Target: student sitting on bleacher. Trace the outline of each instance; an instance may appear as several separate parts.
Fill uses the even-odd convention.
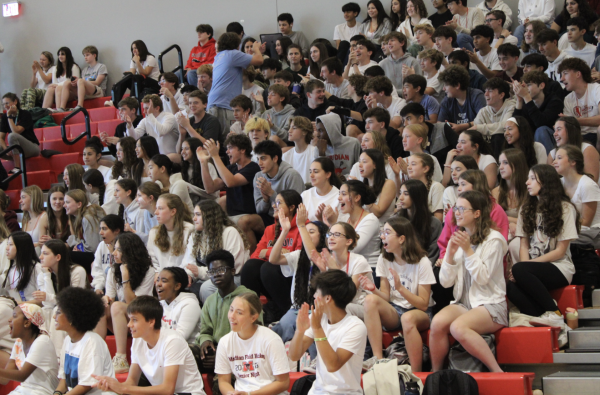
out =
[[[149,94],[157,94],[160,89],[158,82],[160,73],[157,59],[149,52],[145,43],[141,40],[136,40],[131,45],[131,50],[132,58],[130,64],[129,75],[127,72],[125,77],[113,85],[113,99],[115,104],[118,104],[122,99],[127,89],[130,89],[131,95],[136,96],[140,101],[145,96]]]
[[[186,71],[186,78],[189,85],[197,85],[198,81],[198,76],[197,71],[200,66],[213,63],[216,53],[215,46],[216,42],[213,36],[213,29],[211,25],[205,24],[201,24],[196,27],[196,31],[198,36],[198,45],[192,48],[186,65],[184,69]]]
[[[110,198],[115,196],[109,196],[114,193],[114,188],[111,187],[108,191],[108,197],[107,194],[107,190],[102,173],[96,169],[92,169],[85,171],[82,178],[88,195],[89,203],[96,204],[100,206],[104,206],[105,197]],[[112,213],[113,207],[117,207],[116,203],[109,208],[107,205],[108,213]],[[114,186],[115,181],[110,184]]]
[[[76,190],[78,189],[86,192],[86,189],[82,178],[85,171],[83,168],[83,166],[78,163],[73,163],[66,166],[63,172],[63,181],[68,191]],[[88,194],[88,200],[90,200],[90,194]]]
[[[264,120],[265,118],[269,124],[270,130],[270,135],[269,139],[276,142],[282,147],[287,147],[287,144],[290,125],[290,121],[295,111],[294,107],[289,103],[290,99],[290,94],[288,88],[282,85],[274,84],[269,87],[268,100],[268,104],[271,108],[263,112],[261,116]]]
[[[133,168],[133,178],[138,185],[148,181],[152,181],[152,179],[149,168],[149,163],[154,156],[159,155],[159,149],[157,141],[154,137],[148,136],[143,136],[137,140],[135,149],[137,161]]]
[[[245,128],[245,124],[249,119],[253,111],[255,110],[254,103],[257,103],[259,107],[261,103],[255,100],[251,100],[255,97],[250,98],[242,93],[231,100],[230,105],[232,107],[234,119],[236,122],[230,127],[230,131],[228,136],[233,133],[236,134],[242,134]],[[259,113],[260,108],[255,111]],[[262,93],[260,97],[262,98]]]
[[[11,262],[5,270],[6,275],[2,284],[2,290],[18,302],[34,301],[33,293],[37,290],[37,277],[42,271],[40,261],[37,255],[30,235],[22,231],[11,233],[8,238],[6,250],[6,256]]]
[[[43,395],[51,394],[58,385],[58,364],[55,348],[45,330],[44,315],[40,306],[30,303],[24,303],[13,308],[10,320],[11,338],[16,339],[6,367],[0,368],[0,378],[13,380],[22,384],[10,393],[11,395],[30,394]]]
[[[342,135],[342,119],[338,114],[332,113],[316,117],[316,133],[318,153],[318,157],[328,157],[334,162],[337,175],[345,175],[349,173],[353,165],[357,162],[360,155],[360,142],[355,138]]]
[[[137,159],[135,152],[136,148],[136,142],[134,138],[130,137],[122,137],[116,144],[116,157],[117,159],[111,169],[111,175],[113,180],[117,180],[120,178],[134,178],[135,166]]]
[[[177,114],[182,108],[183,110],[185,104],[183,95],[178,88],[180,84],[178,76],[171,72],[164,72],[159,78],[159,84],[161,88],[159,93],[162,101],[164,110],[173,114]]]
[[[235,270],[235,259],[229,251],[223,250],[216,250],[206,255],[205,262],[208,269],[207,273],[212,284],[217,288],[217,292],[214,293],[207,298],[204,304],[200,321],[201,328],[200,333],[196,340],[196,344],[200,345],[201,353],[202,365],[199,367],[203,373],[213,373],[215,360],[215,352],[218,344],[223,336],[230,332],[231,328],[228,318],[228,314],[232,301],[239,295],[247,293],[255,293],[242,285],[237,285],[234,280]]]
[[[158,225],[158,222],[155,215],[156,209],[156,204],[159,197],[162,194],[160,186],[156,183],[150,181],[144,183],[138,187],[137,199],[139,206],[143,213],[144,229],[148,231]],[[147,244],[148,238],[148,233],[144,233],[140,231],[131,231],[140,237],[145,244]]]
[[[44,108],[50,108],[54,103],[59,104],[64,85],[69,83],[74,78],[79,78],[81,70],[77,64],[75,63],[70,49],[66,47],[62,47],[57,51],[58,59],[56,67],[52,73],[52,84],[49,85],[44,98],[42,106]],[[50,110],[54,112],[64,112],[64,108],[58,108],[55,110]]]
[[[316,379],[312,386],[311,393],[328,393],[335,391],[340,394],[359,395],[363,393],[361,386],[361,378],[362,362],[367,340],[367,330],[364,323],[358,318],[347,313],[345,309],[356,295],[356,287],[352,278],[341,270],[330,270],[324,273],[320,273],[313,277],[313,283],[316,289],[314,306],[310,309],[307,303],[304,303],[298,313],[296,324],[296,331],[289,348],[289,356],[291,360],[296,361],[300,359],[312,343],[316,344],[318,353],[316,365],[317,374]],[[313,313],[309,317],[309,310]]]
[[[196,85],[199,90],[207,95],[208,95],[212,88],[213,80],[213,64],[206,64],[201,66],[197,70],[197,83]]]
[[[111,136],[105,131],[99,131],[100,138],[107,146],[112,155],[116,157],[117,153],[116,145],[119,141],[119,139],[128,136],[127,131],[129,124],[131,124],[131,128],[135,129],[143,118],[142,116],[137,114],[139,107],[139,103],[135,97],[126,97],[118,103],[119,119],[124,122],[118,125],[117,125],[113,136]]]
[[[191,214],[193,210],[193,205],[186,182],[182,178],[181,173],[173,173],[173,164],[167,156],[158,154],[154,156],[148,163],[149,173],[152,181],[158,183],[164,193],[168,193],[177,195],[179,199],[183,202],[188,209],[188,214],[189,222],[191,222]]]
[[[100,165],[99,162],[102,156],[102,152],[104,148],[102,142],[98,136],[93,136],[87,139],[83,150],[83,154],[84,170],[88,170],[93,169],[99,170],[102,174],[104,178],[104,183],[107,184],[111,181],[112,177],[112,169],[106,166]]]
[[[260,103],[259,103],[253,98],[256,96],[262,97],[264,87],[255,82],[257,74],[253,66],[247,66],[249,67],[243,70],[242,79],[243,85],[242,94],[251,99],[252,101],[252,113],[257,113],[260,107]],[[262,78],[262,74],[260,77]]]
[[[83,49],[82,53],[87,64],[81,72],[81,77],[73,79],[64,83],[60,92],[60,99],[56,103],[58,110],[62,109],[66,109],[67,105],[70,100],[77,100],[77,106],[71,110],[75,110],[83,107],[84,99],[91,99],[103,97],[107,87],[108,71],[105,65],[98,62],[98,49],[94,46],[88,46]]]
[[[137,185],[133,179],[119,179],[114,186],[114,191],[115,203],[118,204],[118,214],[120,218],[123,218],[126,231],[139,231],[146,234],[151,229],[145,229],[144,226],[143,214],[140,209],[136,198],[137,196]]]
[[[141,296],[133,301],[127,308],[127,314],[130,320],[128,326],[131,330],[133,341],[131,349],[131,355],[132,365],[126,381],[122,384],[112,376],[96,375],[92,376],[99,381],[92,386],[108,393],[140,393],[140,391],[150,391],[154,394],[180,394],[205,395],[202,378],[199,372],[193,355],[182,336],[173,329],[161,328],[163,309],[158,300],[151,296]],[[138,387],[142,374],[150,383],[150,387]]]
[[[109,214],[101,219],[100,224],[100,229],[99,233],[102,239],[97,248],[95,254],[95,258],[91,268],[91,272],[92,280],[90,285],[95,292],[100,295],[104,295],[105,291],[107,275],[109,268],[113,266],[114,262],[114,257],[113,255],[115,242],[118,235],[124,232],[124,222],[122,218],[114,214]]]
[[[26,110],[41,106],[47,87],[52,81],[52,73],[55,68],[53,55],[47,51],[43,51],[40,55],[39,61],[34,61],[32,66],[33,76],[30,84],[30,88],[24,89],[22,93],[22,108]]]
[[[225,135],[222,135],[221,125],[216,117],[207,112],[206,109],[208,98],[206,94],[199,91],[190,92],[188,101],[190,113],[186,116],[180,113],[175,116],[179,127],[179,134],[183,137],[177,136],[181,140],[185,135],[199,139],[204,144],[207,140],[212,139],[222,143]],[[220,155],[224,155],[223,151]],[[179,148],[182,143],[179,143]]]
[[[24,157],[27,158],[39,156],[40,152],[39,142],[34,132],[34,124],[30,111],[20,109],[20,100],[14,93],[6,93],[2,98],[2,103],[3,107],[6,112],[1,114],[0,123],[0,149],[4,150],[9,146],[18,145],[23,149]],[[11,174],[20,169],[19,151],[13,150],[12,155],[12,159],[14,163],[14,169],[10,171]],[[8,146],[5,138],[8,133]]]
[[[46,207],[46,212],[48,220],[48,225],[47,234],[43,235],[40,235],[40,242],[43,243],[51,239],[59,239],[65,242],[70,234],[68,219],[64,205],[64,198],[66,191],[62,185],[54,185],[47,193],[48,197]]]
[[[208,163],[210,158],[202,149],[203,144],[199,139],[191,137],[185,140],[181,145],[182,164],[181,173],[182,178],[187,184],[191,199],[195,203],[205,199],[219,199],[219,190],[210,189],[205,186],[203,180],[209,178],[211,181],[219,178],[217,171],[212,163]],[[199,159],[198,148],[205,158],[205,162]],[[209,184],[214,186],[214,183]]]
[[[461,193],[453,210],[455,223],[466,230],[456,230],[451,238],[440,271],[440,284],[445,287],[454,286],[454,302],[442,310],[433,318],[429,340],[431,357],[434,372],[442,370],[449,348],[449,333],[459,342],[469,354],[481,361],[492,372],[503,372],[485,340],[479,335],[493,333],[508,325],[508,314],[505,296],[506,292],[503,265],[503,258],[507,251],[506,238],[491,227],[489,198],[475,190]]]
[[[88,200],[85,192],[78,190],[70,190],[66,193],[65,200],[65,208],[71,224],[73,234],[69,237],[68,242],[71,247],[76,247],[75,251],[82,253],[86,253],[91,255],[89,262],[93,261],[93,256],[100,241],[99,230],[100,219],[106,215],[103,209],[97,205],[88,205]]]
[[[19,204],[23,213],[22,230],[31,235],[37,253],[39,254],[41,245],[40,240],[41,235],[47,234],[48,230],[48,218],[43,206],[43,191],[36,185],[32,185],[21,189]]]

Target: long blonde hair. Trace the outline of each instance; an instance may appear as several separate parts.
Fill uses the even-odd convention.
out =
[[[44,212],[43,191],[36,185],[32,185],[22,189],[21,192],[31,197],[30,211],[35,214],[39,215]],[[27,211],[23,211],[23,228],[25,228],[31,219],[30,213]]]
[[[100,219],[106,215],[106,214],[102,207],[95,205],[88,205],[88,201],[86,193],[78,189],[67,191],[66,195],[73,199],[78,203],[81,203],[81,208],[78,209],[77,215],[69,215],[69,220],[71,224],[75,237],[79,238],[83,238],[83,229],[82,222],[84,217],[95,227],[99,226]]]
[[[168,208],[176,210],[173,227],[174,232],[173,245],[171,245],[166,227],[164,224],[160,224],[154,229],[157,229],[154,244],[163,252],[169,252],[175,256],[178,256],[184,253],[186,248],[186,240],[184,238],[184,230],[185,222],[192,222],[192,217],[188,207],[183,202],[179,196],[167,193],[160,196],[158,200],[164,200]]]

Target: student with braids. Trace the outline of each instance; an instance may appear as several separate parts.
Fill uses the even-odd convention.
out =
[[[302,247],[302,241],[300,237],[298,225],[296,217],[299,205],[303,202],[300,194],[294,190],[285,190],[277,194],[273,206],[275,217],[275,223],[265,228],[265,231],[255,250],[241,270],[241,283],[258,294],[266,295],[276,306],[275,313],[276,317],[275,321],[290,309],[290,299],[275,298],[271,293],[271,289],[276,295],[287,294],[291,286],[291,279],[284,277],[280,269],[268,263],[272,249],[282,230],[278,213],[282,211],[291,224],[283,248],[289,252],[296,251]],[[263,280],[274,274],[278,275],[277,282],[269,281],[268,283]]]
[[[147,181],[151,181],[151,178],[149,168],[149,162],[154,156],[159,154],[159,148],[156,139],[150,136],[143,136],[137,140],[135,150],[137,161],[133,168],[133,178],[138,186]]]
[[[116,203],[119,204],[119,210],[117,215],[124,220],[126,231],[139,230],[144,233],[149,232],[149,229],[144,229],[143,218],[137,199],[137,185],[133,179],[121,179],[116,182],[114,189],[114,194]]]
[[[432,158],[429,154],[421,153],[416,153],[407,159],[407,171],[409,178],[421,181],[427,187],[428,193],[428,204],[430,210],[439,221],[443,221],[443,198],[444,188],[441,183],[433,180],[434,168],[434,162]]]
[[[40,261],[35,251],[31,237],[28,233],[21,231],[11,233],[8,238],[6,250],[6,255],[10,262],[3,282],[2,287],[9,295],[19,302],[34,301],[33,293],[37,290],[37,284],[36,280],[42,271]]]
[[[102,239],[97,248],[94,261],[91,268],[91,274],[92,278],[91,287],[98,295],[104,295],[108,270],[114,263],[114,246],[117,236],[124,232],[124,222],[122,218],[114,214],[109,214],[102,218],[100,224],[100,229],[99,233]]]
[[[139,187],[136,195],[140,210],[142,211],[143,221],[143,229],[148,233],[144,233],[141,231],[131,230],[131,232],[137,234],[146,245],[148,240],[148,234],[151,229],[159,225],[155,214],[156,210],[156,206],[158,199],[162,193],[159,185],[150,181],[144,183]]]
[[[153,156],[148,165],[149,174],[153,182],[158,182],[164,192],[176,195],[180,198],[187,207],[190,213],[193,211],[193,204],[188,189],[187,184],[183,181],[181,173],[173,173],[173,163],[167,155],[160,154]]]
[[[280,215],[279,220],[282,227],[281,233],[273,247],[268,261],[274,265],[281,265],[281,272],[287,277],[292,277],[292,284],[290,293],[292,306],[272,329],[281,336],[284,343],[292,339],[296,329],[296,319],[298,311],[305,302],[310,306],[314,305],[314,290],[311,284],[312,277],[320,272],[320,268],[312,262],[309,256],[315,250],[319,255],[327,245],[326,237],[328,230],[328,226],[319,221],[307,222],[308,212],[304,204],[300,204],[297,213],[297,219],[306,224],[298,226],[303,245],[303,248],[287,253],[282,253],[283,248],[287,235],[291,228],[291,223],[285,215]]]
[[[126,232],[117,236],[113,253],[114,259],[114,264],[108,271],[106,279],[106,293],[102,298],[105,308],[105,313],[96,326],[95,332],[105,339],[108,328],[114,333],[116,342],[116,354],[113,359],[114,373],[125,373],[130,369],[126,357],[128,327],[127,306],[139,295],[152,295],[155,277],[156,273],[152,265],[152,261],[145,246],[139,237],[131,233]]]
[[[581,223],[582,229],[591,227],[596,228],[600,227],[600,210],[598,210],[598,202],[600,202],[600,186],[589,176],[584,173],[584,158],[580,148],[572,145],[565,145],[557,149],[554,167],[558,174],[562,176],[561,181],[566,193],[577,210],[581,218]]]
[[[382,325],[387,330],[402,330],[410,363],[414,372],[422,371],[422,352],[423,346],[420,332],[428,329],[431,321],[433,301],[431,297],[431,285],[436,283],[429,259],[420,244],[409,220],[402,217],[393,217],[386,222],[380,236],[383,243],[382,253],[379,257],[376,272],[381,284],[379,290],[367,277],[361,276],[359,286],[372,293],[366,296],[365,305],[365,324],[374,356],[364,363],[370,367],[379,359],[383,359],[382,340]]]
[[[114,153],[117,159],[114,163],[111,172],[111,179],[117,180],[122,177],[125,178],[134,178],[135,166],[137,162],[136,151],[136,140],[131,137],[122,137],[116,145],[116,149]],[[113,146],[110,144],[109,149]]]
[[[102,174],[104,178],[104,183],[107,184],[112,178],[112,173],[111,168],[98,164],[102,156],[102,152],[104,148],[102,142],[98,136],[93,136],[86,141],[85,146],[83,150],[83,154],[84,170],[94,169],[99,170]]]
[[[102,174],[99,170],[95,169],[89,169],[83,174],[82,178],[88,198],[92,204],[97,204],[103,206],[105,201],[106,193],[106,185],[104,182],[104,178]]]
[[[499,169],[500,179],[499,186],[492,191],[492,196],[505,212],[508,218],[509,232],[508,231],[509,252],[512,263],[519,262],[520,238],[515,237],[519,211],[527,198],[528,194],[526,182],[528,178],[528,168],[524,152],[516,148],[510,148],[502,152],[499,157]]]
[[[61,185],[54,185],[48,192],[48,198],[46,208],[46,212],[48,219],[48,235],[40,235],[40,242],[43,243],[51,239],[59,239],[65,242],[70,234],[70,230],[68,222],[68,216],[64,207],[64,200],[66,192],[65,188]]]
[[[21,382],[20,386],[9,394],[13,395],[51,395],[58,384],[58,361],[56,357],[56,350],[44,328],[44,314],[39,306],[29,303],[24,303],[14,307],[9,320],[11,338],[16,339],[7,364],[0,369],[0,379],[6,379]]]
[[[182,267],[187,244],[189,237],[194,229],[190,212],[179,196],[172,194],[162,194],[157,201],[155,216],[159,225],[151,229],[149,233],[147,245],[148,252],[151,258],[154,269],[158,272],[161,268],[172,266]]]
[[[521,240],[520,253],[520,262],[514,264],[511,271],[515,281],[507,283],[507,295],[509,300],[524,314],[536,317],[530,323],[538,325],[563,327],[564,319],[550,293],[551,290],[569,285],[576,270],[571,259],[570,245],[571,241],[577,239],[580,227],[579,214],[567,195],[560,180],[560,176],[551,165],[534,165],[530,170],[527,182],[528,196],[519,213],[516,234]]]
[[[193,283],[189,289],[195,294],[199,295],[199,299],[203,302],[216,291],[216,287],[209,281],[208,270],[205,260],[206,256],[212,251],[224,249],[230,252],[235,257],[235,278],[239,286],[240,280],[240,273],[244,264],[250,256],[249,245],[244,233],[235,225],[216,201],[210,200],[205,200],[200,202],[195,206],[193,215],[195,231],[188,239],[186,253],[183,259],[183,268],[191,278]]]
[[[431,212],[427,203],[427,198],[428,192],[425,186],[421,181],[415,180],[407,180],[401,187],[397,206],[398,210],[396,216],[402,217],[408,219],[413,226],[415,234],[420,245],[426,252],[433,265],[439,257],[439,248],[437,242],[442,230],[442,224]]]
[[[165,267],[158,275],[155,286],[158,298],[163,309],[162,324],[162,328],[172,329],[177,332],[190,344],[194,344],[196,338],[200,332],[200,325],[201,309],[197,299],[192,293],[185,290],[188,283],[188,275],[184,269],[177,267]]]
[[[467,352],[482,362],[492,372],[503,372],[483,338],[479,335],[493,333],[508,325],[508,315],[506,299],[506,285],[504,277],[503,260],[507,250],[506,237],[492,228],[489,199],[486,195],[478,191],[468,191],[461,194],[453,210],[454,216],[452,222],[463,229],[455,231],[449,243],[447,253],[444,257],[439,276],[441,285],[445,287],[453,287],[454,302],[435,315],[431,323],[430,342],[431,359],[434,373],[442,369],[449,349],[449,333],[459,342]]]

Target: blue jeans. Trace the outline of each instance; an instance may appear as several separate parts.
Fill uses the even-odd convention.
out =
[[[198,83],[197,78],[197,70],[188,70],[186,76],[188,84],[193,86],[197,86]]]
[[[463,33],[459,33],[457,36],[457,42],[458,48],[463,48],[472,52],[474,51],[473,43],[473,39],[469,34]]]
[[[554,130],[547,126],[543,126],[535,129],[534,140],[537,142],[541,143],[545,148],[548,155],[551,150],[555,148],[556,143],[554,137],[553,138]]]

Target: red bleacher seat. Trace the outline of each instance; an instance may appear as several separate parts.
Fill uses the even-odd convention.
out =
[[[57,155],[50,157],[50,168],[54,170],[57,175],[62,173],[65,167],[69,164],[76,163],[83,164],[83,157],[81,153],[73,153]]]
[[[62,139],[58,139],[60,140],[47,140],[42,142],[41,145],[41,149],[50,150],[55,150],[66,154],[70,152],[70,147],[63,142]]]
[[[84,108],[90,110],[88,109],[100,108],[104,107],[104,103],[111,100],[111,96],[105,96],[107,97],[102,97],[94,99],[90,99],[84,100],[84,104],[83,106]]]
[[[68,135],[70,140],[80,135],[86,131],[86,126],[85,122],[80,124],[74,124],[70,125],[69,131]],[[92,137],[93,136],[98,135],[98,126],[97,122],[90,122],[90,128]]]
[[[560,311],[564,314],[567,307],[578,309],[582,309],[584,308],[582,296],[585,287],[581,285],[570,285],[563,288],[557,289],[551,292],[552,297],[556,300]]]
[[[109,136],[114,136],[116,127],[120,124],[124,122],[119,119],[112,119],[114,120],[102,121],[98,122],[97,125],[98,133],[102,132],[106,132]]]
[[[90,119],[92,122],[96,122],[116,119],[117,112],[115,108],[111,106],[112,107],[105,107],[93,109],[89,110]]]
[[[16,210],[20,208],[19,204],[20,196],[20,190],[9,190],[5,191],[6,195],[10,198],[10,204],[8,208],[10,210]]]
[[[43,128],[43,139],[46,140],[54,140],[61,139],[62,137],[61,127],[59,126],[55,126],[57,127],[53,127]],[[70,126],[68,124],[66,127],[66,133],[68,137],[69,135],[69,130]]]
[[[0,395],[7,395],[9,394],[18,387],[21,383],[14,381],[10,381],[5,385],[0,385]]]
[[[56,182],[56,176],[54,172],[49,170],[39,171],[31,171],[27,170],[27,179],[28,185],[37,185],[43,190],[47,190],[51,188],[51,184]],[[23,189],[21,177],[17,177],[10,182],[8,189],[15,190],[19,190]]]
[[[43,140],[43,128],[37,128],[33,130],[38,140],[41,141]]]
[[[204,390],[207,395],[213,395],[212,389],[213,381],[214,376],[211,374],[212,375],[206,374],[202,374],[203,383],[204,387]]]
[[[113,336],[107,336],[105,340],[109,350],[112,359],[116,353],[116,344],[115,337]],[[131,352],[132,338],[128,336],[127,341],[127,359],[131,364]]]
[[[79,112],[72,118],[67,121],[67,125],[75,124],[79,123],[83,123],[85,122],[85,118],[83,112]],[[53,113],[52,116],[53,117],[56,124],[60,125],[63,119],[64,118],[68,116],[72,112],[66,112],[62,113]]]

